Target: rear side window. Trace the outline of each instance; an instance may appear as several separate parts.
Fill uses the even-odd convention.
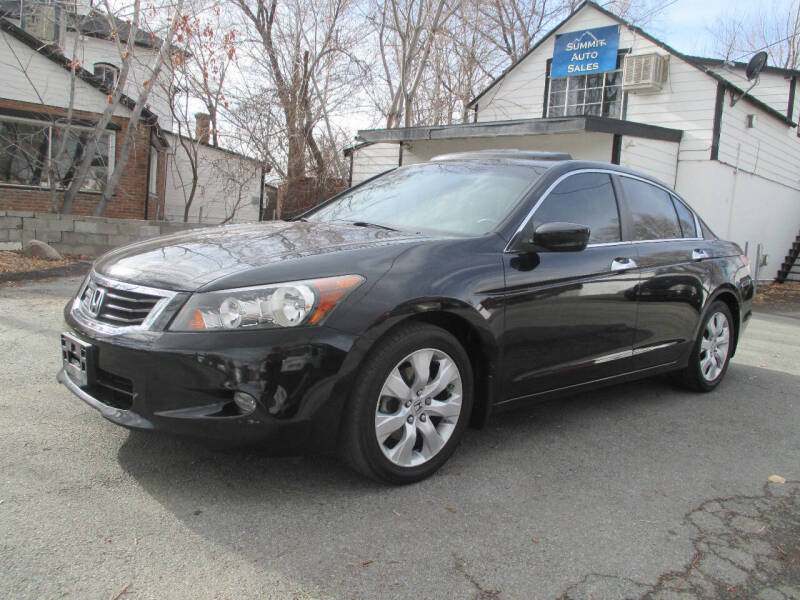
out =
[[[662,189],[647,183],[627,177],[620,177],[622,187],[629,205],[632,217],[632,230],[633,240],[652,240],[681,238],[682,234],[675,209],[670,195]]]
[[[602,173],[582,173],[567,177],[553,189],[536,211],[534,217],[534,226],[550,222],[569,222],[588,226],[590,230],[590,243],[607,243],[621,241],[619,214],[610,176]]]
[[[693,215],[689,209],[679,200],[673,196],[672,198],[679,220],[682,233],[684,238],[693,238],[698,237],[695,223]]]

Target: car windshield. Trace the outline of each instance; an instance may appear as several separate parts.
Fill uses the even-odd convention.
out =
[[[545,167],[504,161],[460,162],[446,162],[442,161],[399,168],[344,194],[334,201],[307,215],[307,220],[317,222],[340,221],[387,227],[404,231],[442,233],[447,235],[468,236],[481,235],[493,230],[519,202],[524,191],[546,171]]]

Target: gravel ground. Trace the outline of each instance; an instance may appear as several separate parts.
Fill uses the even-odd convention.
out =
[[[714,394],[698,395],[674,388],[662,378],[614,387],[497,416],[484,431],[469,431],[461,448],[439,474],[417,485],[394,489],[365,481],[327,457],[272,458],[254,450],[235,450],[160,435],[130,432],[110,424],[55,383],[62,306],[80,282],[75,278],[0,288],[0,336],[3,354],[0,384],[0,598],[214,599],[285,598],[573,598],[798,598],[800,588],[800,309],[755,315],[725,381]],[[786,478],[784,485],[766,482],[773,473]]]

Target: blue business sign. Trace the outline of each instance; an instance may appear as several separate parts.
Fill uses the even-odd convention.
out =
[[[616,69],[619,40],[619,25],[609,26],[560,34],[556,36],[551,69],[551,77],[555,78],[612,71]]]

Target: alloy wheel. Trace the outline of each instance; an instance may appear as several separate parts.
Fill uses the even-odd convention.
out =
[[[403,467],[414,467],[425,463],[438,454],[455,431],[461,411],[462,399],[462,379],[457,364],[449,355],[439,349],[425,348],[413,352],[401,360],[390,372],[380,392],[375,413],[375,433],[382,452],[393,464]]]
[[[716,380],[723,371],[728,355],[730,344],[730,326],[727,316],[721,312],[715,312],[706,324],[701,343],[699,358],[701,374],[706,381],[711,382]]]

